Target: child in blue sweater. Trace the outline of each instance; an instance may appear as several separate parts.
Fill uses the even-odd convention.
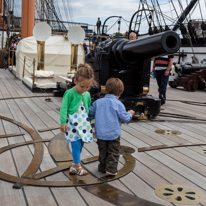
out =
[[[97,140],[98,147],[99,151],[99,161],[98,170],[101,172],[106,173],[110,175],[117,175],[117,169],[119,157],[120,142],[121,128],[121,121],[128,123],[131,121],[134,111],[132,110],[126,111],[125,107],[121,101],[119,101],[119,98],[123,92],[124,88],[123,82],[117,78],[110,78],[106,83],[106,89],[107,93],[105,97],[97,100],[92,105],[89,109],[89,118],[91,119],[95,116],[95,129]]]

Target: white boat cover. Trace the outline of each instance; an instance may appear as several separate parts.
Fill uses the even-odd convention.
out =
[[[71,50],[71,43],[66,39],[62,36],[50,36],[48,40],[45,43],[45,65],[44,70],[47,71],[53,71],[55,75],[62,75],[66,76],[68,71],[69,72],[70,72]],[[26,59],[25,76],[31,76],[27,73],[33,73],[33,57],[37,61],[37,43],[36,39],[32,36],[32,37],[25,38],[21,40],[18,44],[16,54],[16,77],[22,80],[23,74],[24,56],[26,56]],[[77,65],[78,65],[85,62],[85,55],[84,50],[82,44],[78,44],[78,50]],[[37,70],[37,62],[35,64],[35,70]]]

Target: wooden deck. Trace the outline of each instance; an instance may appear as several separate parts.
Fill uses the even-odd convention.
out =
[[[143,147],[166,144],[193,143],[206,143],[206,124],[194,123],[180,123],[185,119],[176,119],[169,117],[158,116],[157,119],[168,120],[177,120],[177,122],[173,121],[157,122],[142,122],[132,123],[128,125],[122,124],[122,132],[121,145],[129,146],[137,150],[133,155],[136,160],[136,165],[134,170],[125,176],[117,180],[107,183],[121,190],[149,201],[163,205],[182,205],[168,202],[157,197],[154,192],[154,189],[162,185],[177,184],[194,188],[201,192],[206,196],[206,155],[199,153],[199,149],[206,148],[206,146],[191,146],[156,150],[144,152],[138,152],[138,148]],[[13,119],[26,125],[37,131],[40,129],[59,126],[59,110],[62,98],[56,97],[51,97],[52,102],[47,102],[43,96],[50,94],[46,93],[33,93],[27,88],[7,70],[0,69],[0,115]],[[54,206],[58,205],[63,206],[82,206],[86,205],[97,206],[105,205],[109,206],[113,204],[103,200],[88,192],[80,187],[49,187],[25,186],[21,189],[13,189],[13,184],[0,179],[0,205],[5,206],[22,206],[26,205],[33,206]],[[32,159],[34,151],[34,145],[27,145],[4,152],[0,156],[0,170],[6,173],[19,177],[25,172]],[[206,106],[197,106],[183,103],[179,101],[167,101],[160,111],[175,114],[186,115],[202,119],[206,119]],[[23,129],[10,122],[0,119],[0,135],[23,132],[25,135],[16,136],[5,138],[0,138],[0,147],[2,147],[16,143],[32,140],[30,135]],[[206,102],[206,91],[187,92],[182,89],[173,89],[168,87],[167,96],[167,100],[177,100]],[[56,166],[48,151],[48,143],[44,143],[44,156],[38,172],[47,170]],[[98,155],[98,149],[96,143],[85,144],[82,154],[82,158],[86,158]],[[171,135],[161,135],[154,132],[158,129],[166,129],[175,130],[183,133],[177,136]],[[51,138],[60,133],[60,129],[44,132],[38,132],[42,139]],[[66,181],[69,179],[61,172],[44,179],[52,181]],[[156,81],[151,78],[150,93],[154,98],[158,96]],[[91,172],[100,177],[100,173],[97,170],[97,161],[86,166]],[[119,169],[124,163],[124,159],[120,158]],[[195,205],[206,205],[206,199],[201,203]],[[1,98],[9,98],[4,100]]]

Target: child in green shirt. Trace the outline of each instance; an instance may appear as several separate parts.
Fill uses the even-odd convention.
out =
[[[81,161],[80,156],[84,142],[93,142],[93,135],[91,125],[88,116],[89,110],[89,106],[91,106],[91,100],[90,93],[87,91],[90,87],[92,83],[94,78],[94,74],[92,68],[87,64],[79,64],[78,68],[74,78],[74,82],[76,85],[72,88],[66,91],[64,95],[60,112],[60,119],[61,125],[60,130],[65,133],[65,137],[67,142],[71,142],[73,160],[74,160],[70,168],[70,174],[86,175],[89,173],[81,167]]]

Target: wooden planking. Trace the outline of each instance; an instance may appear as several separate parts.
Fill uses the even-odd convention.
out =
[[[89,204],[90,205],[95,205],[99,202],[100,205],[107,205],[109,206],[113,204],[111,204],[93,195],[92,195],[86,191],[81,188],[78,188],[79,191],[83,196]],[[85,158],[87,157],[91,157],[92,156],[91,153],[95,156],[98,154],[98,151],[96,143],[92,142],[94,143],[86,144],[82,151],[82,155],[81,156]],[[84,165],[88,171],[92,171],[92,173],[96,176],[100,177],[103,176],[103,173],[100,173],[97,169],[98,162],[93,162],[95,163],[89,163],[91,164]],[[109,184],[123,191],[133,195],[133,194],[128,188],[123,185],[121,181],[117,180],[110,182]],[[122,167],[121,163],[120,165],[119,164],[120,168]]]
[[[149,155],[145,152],[141,153],[137,152],[133,153],[133,156],[139,161],[151,170],[158,174],[158,175],[172,184],[180,184],[190,186],[197,189],[203,193],[204,194],[205,194],[205,190],[204,190],[193,183],[188,179],[184,177],[186,175],[178,174],[178,172],[173,170],[175,169],[168,166],[169,165],[173,162],[168,161],[166,165],[164,163],[166,162],[161,162],[160,159],[162,158],[159,158],[163,156],[166,158],[167,156],[158,151],[156,151],[158,154],[158,158],[157,156],[156,161],[153,157],[152,152],[151,150],[151,156]],[[128,135],[127,133],[126,138],[124,134],[123,133],[122,138],[127,141],[128,141]],[[132,147],[130,140],[129,142],[125,142],[124,145],[128,145],[128,146]],[[158,186],[162,185],[160,181]],[[137,143],[136,146],[139,146]],[[206,200],[203,202],[206,203]],[[128,183],[127,181],[127,185],[129,185]],[[148,184],[152,184],[150,183],[148,182]]]
[[[180,87],[176,88],[171,88],[168,84],[167,89],[167,99],[171,99],[174,100],[174,99],[186,101],[196,101],[205,102],[205,90],[198,90],[194,92],[190,92]],[[151,77],[150,82],[150,90],[149,94],[152,94],[153,96],[158,98],[158,89],[156,81],[156,79],[152,79]]]
[[[199,147],[178,148],[163,151],[156,151],[157,155],[153,157],[152,152],[139,154],[137,151],[133,154],[137,161],[136,166],[132,173],[120,179],[110,183],[114,186],[132,194],[141,195],[141,197],[146,199],[150,198],[164,205],[172,205],[160,199],[153,195],[155,187],[164,184],[177,184],[181,183],[195,188],[205,193],[205,191],[187,177],[179,172],[176,168],[179,164],[188,168],[185,173],[189,173],[191,169],[195,175],[198,174],[204,177],[205,161],[204,156],[196,152]],[[203,134],[206,128],[205,125],[197,125],[199,130],[194,130],[195,126],[190,124],[184,124],[182,129],[182,124],[178,123],[173,123],[163,122],[161,123],[138,123],[122,126],[123,130],[121,144],[136,148],[140,147],[165,143],[170,144],[170,143],[193,142],[205,140]],[[13,118],[28,125],[36,130],[59,125],[59,111],[55,109],[61,106],[62,98],[56,97],[52,98],[53,102],[46,102],[44,97],[37,98],[0,101],[3,102],[3,108],[0,113],[6,117],[10,109]],[[51,197],[55,199],[54,205],[78,205],[112,205],[78,187],[78,189],[72,188],[51,188],[49,198]],[[203,118],[205,110],[200,114],[196,115],[200,107],[174,102],[168,102],[164,106],[165,112],[177,113],[184,112],[184,114]],[[20,96],[24,93],[29,96],[36,95],[26,89],[19,80],[15,79],[8,71],[2,71],[3,75],[8,81],[8,83],[4,82],[11,90],[11,85]],[[155,128],[163,128],[162,127],[171,128],[180,128],[183,134],[179,136],[162,136],[154,133]],[[82,154],[84,158],[99,154],[96,143],[85,145]],[[45,146],[45,154],[40,170],[44,171],[55,165],[48,154],[46,143]],[[63,180],[68,179],[60,173],[47,178],[49,180]],[[27,190],[24,196],[30,200],[29,205],[39,204],[40,200],[36,202]],[[58,130],[41,133],[42,138],[47,138],[60,132],[58,129]],[[86,166],[96,174],[98,174],[96,169],[98,162]],[[181,91],[178,94],[168,89],[168,97],[177,98]],[[204,167],[200,170],[195,172],[195,161],[197,161],[198,169],[201,164]],[[191,101],[195,101],[189,92],[186,99]],[[125,161],[120,157],[120,168]],[[24,138],[29,140],[30,136],[25,133]],[[27,147],[32,155],[32,145]],[[169,167],[165,161],[171,162],[173,166]],[[157,117],[163,119],[170,119],[172,118]],[[0,95],[4,97],[2,93],[0,87]],[[23,130],[17,127],[19,132]],[[33,195],[38,199],[39,195]],[[4,94],[5,95],[10,95],[15,93]],[[182,161],[185,161],[186,163],[182,165]],[[41,204],[48,204],[42,201]],[[154,87],[157,82],[153,82]],[[24,187],[32,189],[34,187]],[[15,129],[12,125],[11,130]],[[188,133],[184,134],[187,129]],[[18,84],[18,88],[14,87]],[[155,86],[152,90],[156,90]],[[5,123],[3,121],[2,127]],[[189,111],[185,108],[188,107]]]
[[[167,111],[174,114],[188,115],[194,117],[196,117],[198,119],[206,119],[205,117],[206,111],[205,112],[205,107],[201,106],[196,106],[188,104],[177,102],[168,101],[164,107],[166,109],[162,112],[166,112]]]
[[[189,158],[196,160],[194,161],[200,162],[200,163],[205,165],[206,164],[205,157],[199,153],[195,152],[201,147],[195,146],[194,147],[190,147],[174,148],[175,150],[181,152],[179,153],[186,154],[184,155],[191,157]],[[175,137],[175,143],[177,138],[178,139],[180,140],[176,142],[178,143],[186,143],[191,141],[187,141],[187,139],[191,139],[193,143],[194,142],[197,140],[195,140],[191,137],[188,136],[183,133],[183,134],[177,136],[163,135],[165,138],[169,138],[174,139]],[[139,123],[141,127],[147,127],[145,128],[152,130],[150,131],[155,131],[158,127],[159,129],[158,125],[156,128],[157,123],[153,124],[149,124]],[[171,123],[169,123],[169,128],[171,125]],[[185,137],[185,139],[183,138],[181,137]],[[162,124],[157,124],[160,125]]]
[[[86,158],[94,156],[97,156],[99,154],[97,145],[94,141],[93,143],[85,144],[81,154],[82,158]],[[96,160],[96,162],[84,165],[90,172],[91,170],[93,174],[98,177],[104,176],[104,174],[98,171],[98,163]],[[119,180],[116,180],[109,183],[110,184],[115,187],[119,188],[119,189],[128,193],[132,194],[132,192],[125,187]],[[121,163],[119,166],[119,170],[122,166],[122,165]]]
[[[0,98],[4,98],[2,93],[0,88]],[[1,83],[1,78],[0,81]]]
[[[19,102],[18,102],[20,109],[21,107],[24,111],[23,112],[27,117],[31,116],[35,118],[31,119],[29,119],[31,124],[33,125],[35,129],[39,128],[41,126],[45,127],[44,122],[43,122],[39,119],[38,115],[42,115],[40,114],[44,112],[39,111],[42,109],[35,108],[34,109],[39,112],[33,113],[32,108],[31,108],[23,101]],[[45,148],[44,153],[44,157],[41,166],[42,171],[44,171],[51,168],[55,166],[55,164],[49,154],[47,148]],[[60,190],[56,190],[53,188],[51,188],[52,193],[50,194],[55,196],[55,199],[58,199],[63,198],[65,202],[69,203],[68,200],[68,196],[70,196],[69,193],[67,197],[61,197],[61,191],[62,187]],[[59,174],[56,174],[46,178],[48,180],[53,180],[51,181],[59,180],[63,181],[64,180],[69,180],[61,173],[57,173]],[[42,135],[41,135],[42,137],[55,136],[51,133],[53,132],[46,132]],[[80,198],[79,194],[77,193],[75,194],[77,194],[76,198]],[[46,124],[49,124],[49,119],[47,119]],[[29,100],[28,104],[32,103]],[[75,188],[72,189],[75,190]],[[31,105],[34,106],[36,105]],[[65,192],[65,189],[64,190]]]
[[[114,205],[101,199],[86,191],[80,187],[78,187],[78,190],[79,192],[86,201],[87,202],[89,206],[111,206]],[[74,204],[74,206],[78,205],[76,204]]]
[[[11,97],[11,95],[5,85],[3,81],[4,76],[3,78],[2,73],[0,69],[0,90],[3,98]]]
[[[171,204],[159,199],[154,193],[154,192],[153,188],[152,188],[140,178],[136,175],[132,173],[130,173],[119,180],[121,181],[119,182],[125,183],[123,184],[127,186],[127,190],[129,188],[131,192],[138,196],[138,197],[149,200],[150,201],[166,205],[171,205]],[[86,143],[85,148],[95,156],[98,155],[98,150],[97,146],[95,147],[91,145],[93,144],[87,144]],[[98,163],[94,163],[91,164],[94,165],[96,164],[96,171]],[[117,166],[121,167],[124,165],[120,164]],[[120,144],[124,145],[126,144],[122,143],[122,139]],[[121,190],[125,191],[125,189],[123,187]],[[163,181],[164,183],[166,182],[164,181]],[[137,184],[138,186],[138,187],[136,186]],[[144,190],[142,189],[143,187],[144,189]],[[135,181],[135,185],[134,183]],[[137,165],[136,166],[137,168]],[[111,183],[112,185],[112,182]]]
[[[189,163],[188,164],[187,167],[190,168],[195,169],[193,168],[198,167],[196,168],[200,170],[197,171],[202,174],[204,176],[206,173],[204,173],[204,167],[203,165],[196,162],[191,159],[183,155],[182,154],[181,159],[180,161],[179,155],[177,151],[172,149],[166,149],[168,150],[163,151],[165,150],[162,150],[163,153],[168,154],[170,150],[170,154],[173,154],[173,158],[176,159],[174,158],[179,159],[177,160],[183,164],[185,162]],[[203,176],[199,176],[198,175],[197,173],[196,176],[198,176],[197,178],[195,179],[201,179],[202,177]],[[201,165],[202,167],[202,168],[201,170],[198,166],[198,163],[200,167]],[[161,136],[166,136],[164,135],[158,135]],[[153,136],[154,138],[154,133]],[[165,144],[164,141],[163,143]],[[150,134],[149,132],[148,134]],[[196,163],[196,165],[194,164]],[[191,172],[190,170],[189,172]],[[185,169],[184,170],[185,172]]]
[[[93,156],[97,156],[99,154],[98,149],[98,147],[96,143],[94,141],[93,143],[87,144],[85,144],[83,149],[82,154],[81,156],[85,158]],[[98,163],[96,160],[96,162],[88,164],[88,166],[86,163],[85,167],[89,169],[88,170],[92,171],[92,173],[98,177],[100,177],[104,175],[104,174],[98,171]],[[116,180],[109,183],[110,184],[115,187],[119,188],[119,189],[128,193],[132,194],[132,192],[127,189],[119,180]],[[122,165],[121,163],[119,166],[119,170],[122,166]]]
[[[12,205],[10,206],[22,205],[22,206],[26,205],[26,201],[22,190],[16,190],[12,189],[13,184],[11,183],[6,182],[2,180],[0,180],[0,201],[0,205]],[[17,172],[13,160],[11,151],[8,151],[0,155],[0,160],[1,170],[3,171],[14,175],[17,176]],[[0,147],[7,146],[8,144],[8,143],[7,139],[0,139]],[[3,134],[4,131],[4,127],[1,119],[0,122],[0,129]]]
[[[8,75],[12,79],[14,83],[18,85],[21,90],[28,96],[33,96],[36,94],[34,93],[24,85],[22,83],[22,81],[21,81],[15,77],[14,78],[14,74],[13,76],[9,71],[6,71]],[[38,93],[37,94],[38,96]]]
[[[5,76],[5,75],[1,73],[1,77],[4,84],[7,89],[13,98],[14,97],[19,97],[19,95],[10,83],[10,81],[8,81],[8,80]]]
[[[193,170],[197,173],[201,175],[202,176],[206,177],[206,166],[202,165],[204,164],[199,163],[196,161],[185,155],[181,154],[181,153],[176,151],[176,150],[171,149],[167,149],[165,150],[159,150],[161,151],[165,154],[166,154],[172,158],[176,160],[183,165],[184,165]]]
[[[25,102],[27,103],[27,107],[28,105],[34,112],[35,110],[35,113],[41,120],[45,118],[44,117],[46,114],[42,109],[33,103],[32,104],[32,99],[27,99]],[[54,122],[53,121],[48,115],[44,122],[46,124],[50,127],[51,125],[50,123]],[[55,197],[58,196],[59,196],[60,199],[61,194],[62,193],[55,190],[56,194],[55,192]],[[45,178],[49,180],[51,178],[49,177],[47,178]],[[46,109],[45,105],[44,104],[44,109]],[[73,188],[74,190],[76,189],[74,188]],[[52,190],[53,192],[53,187]],[[75,197],[78,198],[80,197]]]
[[[133,133],[134,131],[136,134],[136,131],[141,132],[141,133],[150,137],[154,139],[163,144],[174,144],[174,141],[171,140],[173,139],[165,138],[166,135],[161,135],[153,131],[151,131],[147,129],[144,127],[139,126],[138,123],[136,124],[132,124],[128,126],[134,129]],[[126,128],[125,126],[124,128]],[[127,129],[126,130],[127,132]]]
[[[49,189],[49,188],[27,186],[23,189],[25,193],[28,203],[32,205],[37,205],[42,203],[40,202],[47,202],[52,205],[56,205],[55,199],[53,197]],[[23,147],[19,147],[12,150],[13,155],[14,153],[14,158],[16,166],[18,170],[19,176],[21,176],[27,168],[32,158],[32,154],[27,145]],[[15,125],[9,122],[5,121],[2,122],[4,122],[4,126],[6,130],[6,131],[10,132],[11,131],[19,131],[19,128]],[[19,139],[13,138],[9,138],[9,143],[11,144],[24,141],[24,139],[23,138]],[[6,101],[11,101],[15,102],[12,100],[8,100]],[[8,117],[8,113],[7,111],[7,115]]]
[[[187,179],[193,183],[198,185],[198,186],[206,191],[205,178],[205,177],[199,174],[188,167],[184,165],[183,165],[176,161],[172,158],[167,155],[163,155],[160,151],[147,151],[149,152],[145,152],[150,155],[159,161],[160,161],[166,165],[168,167],[172,169],[178,173],[183,176],[186,176]]]
[[[28,96],[26,94],[14,80],[13,82],[13,78],[11,78],[10,74],[9,76],[10,73],[9,72],[5,72],[4,75],[7,81],[9,82],[13,89],[14,90],[17,92],[19,97],[26,96]],[[12,96],[14,97],[13,94]]]

